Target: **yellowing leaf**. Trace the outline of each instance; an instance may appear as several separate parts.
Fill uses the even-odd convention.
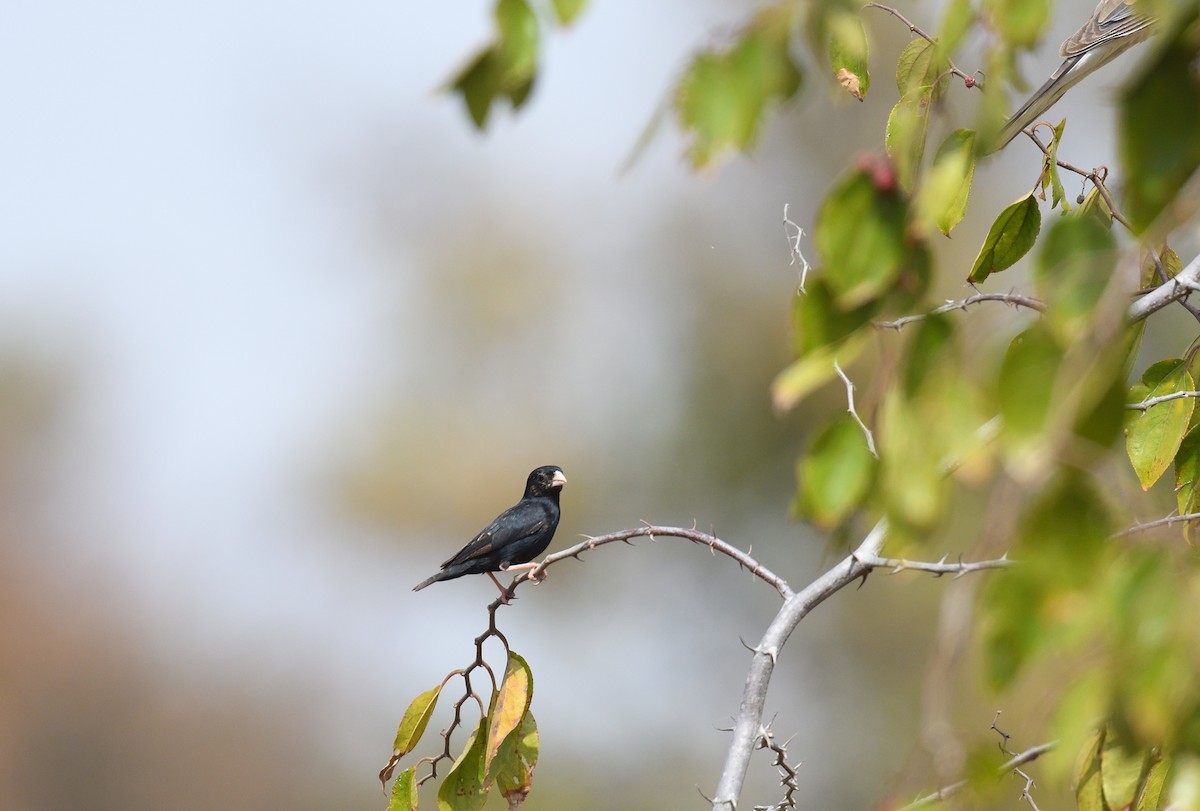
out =
[[[844,88],[856,99],[863,100],[868,90],[870,82],[868,68],[868,47],[865,33],[859,15],[849,12],[833,12],[826,20],[829,36],[828,50],[831,68],[840,85]]]
[[[485,773],[489,768],[500,747],[512,732],[517,729],[529,708],[532,697],[533,682],[531,671],[526,661],[520,655],[510,651],[505,673],[489,715],[486,759],[484,765]]]
[[[492,762],[491,778],[497,788],[508,803],[510,810],[516,808],[524,801],[531,787],[534,770],[538,759],[540,743],[536,723],[532,713],[526,713],[519,728],[504,741]]]
[[[1185,435],[1195,403],[1193,398],[1185,397],[1164,402],[1142,411],[1131,411],[1126,426],[1126,446],[1128,455],[1144,490],[1155,483],[1172,463]],[[1143,375],[1142,381],[1149,389],[1149,397],[1153,398],[1177,392],[1193,390],[1193,381],[1183,360],[1174,359],[1153,364]]]
[[[418,795],[416,782],[414,778],[415,767],[409,767],[399,775],[393,785],[386,811],[418,811]]]
[[[380,779],[383,784],[390,778],[399,760],[416,746],[424,732],[437,703],[442,685],[439,685],[415,697],[406,710],[399,725],[394,742],[394,753],[380,773]]]

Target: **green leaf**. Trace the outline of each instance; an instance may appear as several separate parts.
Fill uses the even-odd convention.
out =
[[[394,753],[379,774],[381,783],[385,784],[392,774],[400,759],[417,745],[425,730],[435,708],[442,685],[439,685],[415,697],[406,710],[399,725],[394,742]]]
[[[944,53],[954,53],[976,22],[976,13],[971,0],[950,0],[944,7],[941,27],[936,38],[940,50]],[[940,74],[944,72],[944,68],[940,68],[936,73]]]
[[[485,717],[469,738],[464,749],[445,776],[437,794],[437,804],[439,811],[477,811],[486,804],[488,790],[485,784],[484,755],[487,729]]]
[[[394,782],[386,811],[418,811],[418,795],[416,782],[414,778],[415,766],[403,771]]]
[[[1094,735],[1081,760],[1076,779],[1076,792],[1077,811],[1108,811],[1104,803],[1101,775],[1101,753],[1104,742],[1104,730],[1094,733]]]
[[[957,329],[953,320],[947,314],[937,314],[925,318],[916,325],[908,347],[902,357],[901,377],[904,393],[911,398],[916,394],[924,383],[934,377],[943,364],[957,364],[959,359],[955,339]]]
[[[842,341],[869,324],[870,320],[879,309],[877,302],[872,302],[846,310],[839,307],[828,282],[822,277],[809,279],[806,292],[797,291],[793,300],[792,316],[794,354],[802,356],[815,349]]]
[[[1089,328],[1095,316],[1095,310],[1109,284],[1116,266],[1117,246],[1111,231],[1094,217],[1065,217],[1055,221],[1043,241],[1034,270],[1039,293],[1049,304],[1046,319],[1064,344],[1075,340]]]
[[[1144,776],[1134,811],[1158,811],[1163,804],[1165,787],[1170,770],[1171,760],[1159,752],[1157,755],[1148,755],[1149,767]]]
[[[527,796],[532,783],[533,772],[537,764],[540,743],[536,723],[532,713],[526,713],[519,728],[505,740],[493,761],[490,776],[495,785],[509,805],[510,810],[519,806]]]
[[[1188,397],[1168,401],[1154,406],[1143,412],[1131,411],[1126,424],[1126,445],[1129,458],[1143,488],[1147,489],[1155,483],[1171,464],[1187,430],[1195,403],[1193,398]],[[1157,397],[1181,391],[1193,391],[1193,381],[1183,360],[1173,359],[1154,364],[1143,374],[1142,382],[1149,390],[1149,397]]]
[[[820,432],[798,464],[799,489],[796,502],[797,512],[821,527],[828,528],[840,523],[859,506],[869,490],[877,462],[868,449],[863,431],[849,414],[838,417]]]
[[[1200,426],[1194,426],[1185,435],[1174,458],[1174,481],[1178,513],[1184,515],[1197,512],[1200,505],[1198,497],[1200,493]]]
[[[1183,19],[1173,20],[1171,27],[1162,26],[1162,41],[1156,43],[1155,55],[1125,87],[1120,101],[1118,140],[1122,166],[1120,175],[1126,192],[1124,206],[1128,217],[1139,232],[1148,227],[1176,196],[1200,165],[1200,75],[1194,68],[1199,48],[1196,40],[1197,14],[1194,3]]]
[[[866,347],[867,335],[857,335],[838,344],[821,347],[807,353],[792,363],[777,375],[771,385],[771,396],[774,407],[780,412],[789,410],[810,393],[834,378],[836,374],[833,364],[836,360],[844,367],[853,362]]]
[[[1083,201],[1075,213],[1075,217],[1092,217],[1107,227],[1111,227],[1113,220],[1113,215],[1098,188],[1093,186],[1085,196]]]
[[[868,46],[865,32],[858,14],[844,10],[830,12],[826,20],[829,39],[828,44],[828,54],[832,71],[839,84],[852,96],[860,101],[864,99],[868,91],[870,80],[868,69]]]
[[[932,442],[929,429],[919,402],[910,401],[893,388],[884,399],[879,415],[880,491],[893,527],[921,531],[928,530],[942,517],[948,502],[948,483],[941,464],[941,443]]]
[[[824,262],[825,277],[840,309],[847,310],[865,304],[889,292],[896,283],[910,256],[906,231],[906,205],[895,185],[887,167],[878,167],[875,171],[865,168],[857,169],[844,176],[825,198],[816,216],[814,241]]]
[[[799,89],[802,74],[790,55],[791,10],[774,6],[759,13],[731,49],[702,52],[694,57],[677,89],[675,107],[680,127],[693,136],[689,152],[694,167],[703,167],[724,149],[733,148],[746,152],[756,143],[766,110],[771,103],[790,99]]]
[[[950,231],[963,219],[969,198],[975,165],[974,150],[975,132],[965,129],[959,129],[947,136],[938,149],[931,169],[916,197],[916,222],[923,232],[929,232],[935,227],[943,234],[949,237]]]
[[[539,32],[536,16],[526,0],[498,0],[495,9],[495,19],[499,30],[494,42],[478,54],[450,83],[450,89],[461,95],[477,128],[484,129],[492,105],[498,97],[507,97],[516,110],[529,98],[537,65]]]
[[[1061,205],[1064,212],[1070,211],[1070,206],[1062,183],[1057,160],[1057,153],[1065,126],[1067,120],[1063,119],[1058,125],[1053,128],[1053,137],[1049,146],[1049,154],[1044,160],[1044,168],[1041,185],[1044,194],[1047,184],[1051,189],[1052,209]]]
[[[1007,432],[1020,443],[1037,443],[1051,405],[1055,386],[1063,356],[1062,350],[1044,326],[1038,324],[1014,337],[1008,348],[999,373],[999,407]]]
[[[928,111],[932,99],[933,87],[926,85],[912,88],[901,97],[889,114],[885,132],[885,148],[895,167],[901,185],[905,190],[912,189],[923,158],[928,121]]]
[[[517,729],[528,710],[532,699],[533,685],[532,673],[525,659],[510,650],[505,673],[498,692],[495,697],[489,717],[486,757],[484,765],[485,772],[490,770],[491,764],[501,746],[513,731]]]
[[[1101,765],[1101,777],[1105,801],[1110,809],[1124,809],[1131,808],[1136,797],[1141,777],[1144,757],[1142,753],[1110,737],[1105,741],[1100,755]]]
[[[552,4],[557,18],[560,24],[567,25],[573,22],[582,10],[586,4],[586,0],[552,0]]]
[[[1041,214],[1035,198],[1030,193],[1006,207],[995,220],[976,259],[968,279],[972,283],[981,283],[992,273],[1003,271],[1010,267],[1023,257],[1033,246],[1040,230]]]

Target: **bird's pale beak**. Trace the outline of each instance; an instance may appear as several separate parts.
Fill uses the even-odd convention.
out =
[[[556,471],[552,477],[551,486],[560,488],[568,482],[564,474],[560,471]]]

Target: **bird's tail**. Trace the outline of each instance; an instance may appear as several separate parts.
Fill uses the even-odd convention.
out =
[[[421,590],[434,583],[444,579],[445,572],[440,571],[418,584],[412,589],[415,592]]]

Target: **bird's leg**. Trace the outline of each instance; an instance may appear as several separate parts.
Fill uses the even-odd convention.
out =
[[[495,584],[500,591],[503,599],[503,604],[509,604],[511,598],[509,596],[508,589],[502,585],[492,572],[487,572],[488,576],[492,579]]]

